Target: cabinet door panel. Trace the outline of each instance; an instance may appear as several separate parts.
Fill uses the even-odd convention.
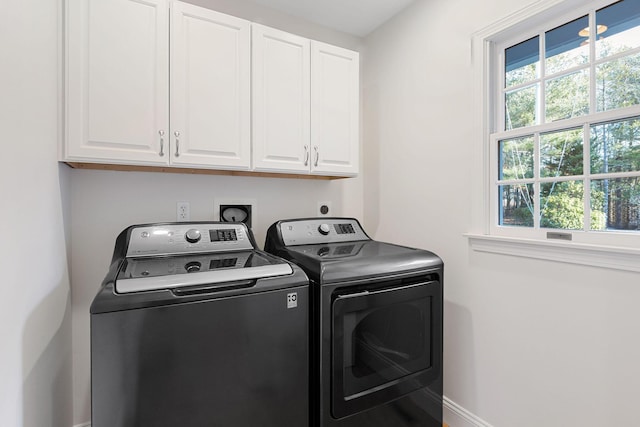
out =
[[[171,163],[183,165],[207,165],[231,169],[249,169],[250,165],[250,22],[188,4],[177,2],[172,5],[171,64],[171,138],[172,142]],[[174,143],[179,139],[179,147]]]
[[[309,169],[310,127],[310,42],[306,39],[274,29],[255,24],[252,28],[253,76],[253,134],[254,166],[256,170],[307,172]]]
[[[359,166],[359,56],[356,52],[314,41],[312,45],[311,68],[312,93],[311,122],[311,137],[313,149],[312,173],[344,175],[357,175]]]
[[[160,156],[160,131],[168,132],[168,26],[167,3],[163,0],[67,0],[67,50],[68,54],[67,71],[67,125],[65,158],[69,160],[98,159],[119,163],[166,164],[168,156]]]

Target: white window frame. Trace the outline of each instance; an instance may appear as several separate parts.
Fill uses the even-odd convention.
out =
[[[474,34],[472,38],[472,61],[474,74],[477,78],[475,95],[476,111],[482,111],[475,125],[475,134],[482,138],[474,144],[474,158],[479,159],[474,169],[474,176],[483,178],[474,180],[473,221],[472,231],[467,234],[472,250],[623,270],[640,272],[640,232],[555,230],[535,228],[498,226],[498,187],[497,140],[581,126],[588,133],[590,124],[603,122],[633,115],[640,116],[640,106],[633,107],[633,111],[626,110],[622,116],[619,111],[614,110],[566,120],[496,133],[496,129],[505,129],[501,119],[497,120],[504,108],[504,100],[496,100],[498,80],[494,73],[503,74],[501,53],[511,45],[516,35],[523,42],[545,30],[549,30],[613,3],[613,0],[596,0],[585,4],[584,0],[542,0],[527,7]],[[548,239],[547,232],[569,233],[571,241]],[[585,166],[581,180],[588,176],[588,156],[584,156]],[[536,172],[535,184],[539,184],[541,180]],[[566,177],[551,179],[557,181]]]

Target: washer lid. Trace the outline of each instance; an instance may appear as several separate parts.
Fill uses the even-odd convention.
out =
[[[124,260],[115,281],[115,289],[117,293],[127,293],[168,289],[173,289],[183,287],[239,281],[286,275],[292,274],[292,270],[289,264],[279,259],[258,251],[239,251],[231,252],[183,255],[179,256],[149,257],[128,258]]]
[[[370,240],[357,242],[319,244],[288,247],[278,254],[300,266],[312,280],[323,284],[377,277],[393,274],[436,268],[442,266],[442,260],[436,255],[429,251]]]

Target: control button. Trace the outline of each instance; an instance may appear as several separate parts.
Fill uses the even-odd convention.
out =
[[[199,230],[195,229],[190,229],[186,232],[185,237],[185,239],[190,243],[197,243],[201,238],[201,234]]]
[[[189,273],[196,272],[200,271],[201,267],[201,263],[197,261],[193,261],[188,263],[187,263],[184,268]]]
[[[324,246],[317,251],[317,255],[321,257],[325,257],[325,256],[329,255],[331,250],[330,247]]]
[[[142,239],[143,238],[145,238],[149,237],[149,232],[145,231],[144,230],[141,234]]]
[[[323,235],[328,235],[330,231],[330,228],[328,224],[322,224],[318,227],[318,231]]]

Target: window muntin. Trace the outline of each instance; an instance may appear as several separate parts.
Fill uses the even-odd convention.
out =
[[[627,119],[592,123],[581,127],[544,132],[496,141],[498,156],[498,174],[499,214],[498,225],[505,226],[601,231],[640,230],[640,116]],[[536,208],[539,204],[540,211],[536,222]],[[589,208],[585,209],[587,199]],[[590,190],[585,194],[585,188]]]
[[[502,45],[502,73],[498,86],[503,106],[499,129],[505,129],[492,134],[493,154],[497,168],[494,195],[497,199],[497,215],[492,217],[499,228],[528,230],[549,229],[600,231],[640,230],[640,120],[638,116],[640,109],[640,2],[623,0],[605,7],[567,19],[567,23],[550,29],[545,28],[536,36]]]

